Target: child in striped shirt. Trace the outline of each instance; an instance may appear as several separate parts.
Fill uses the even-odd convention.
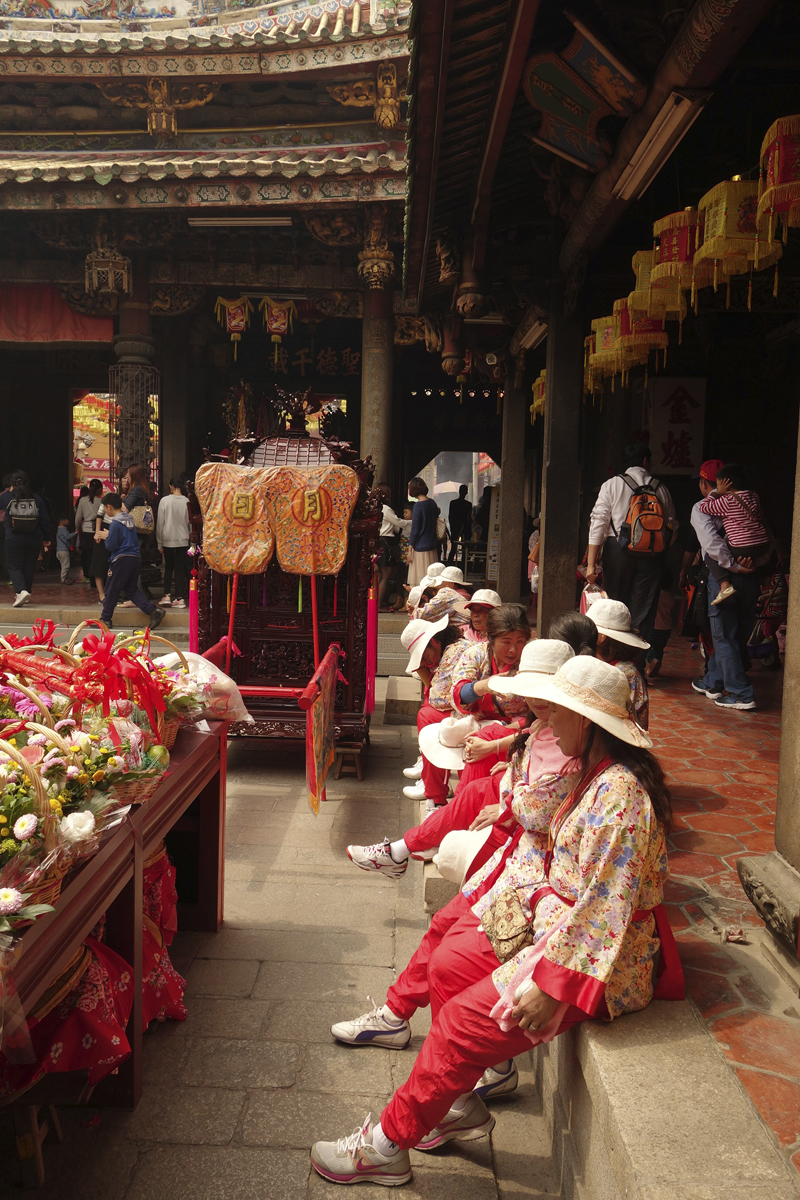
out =
[[[770,550],[769,533],[763,519],[760,498],[756,492],[746,487],[746,480],[743,469],[736,464],[728,464],[720,469],[716,482],[716,494],[712,493],[699,504],[699,511],[722,519],[726,537],[736,560],[750,559],[755,562]],[[720,592],[711,604],[718,605],[736,594],[730,579],[730,572],[715,561],[707,558],[708,569],[720,585]]]

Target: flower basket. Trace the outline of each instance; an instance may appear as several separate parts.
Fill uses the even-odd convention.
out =
[[[180,726],[180,722],[174,718],[168,718],[163,721],[162,741],[167,750],[172,750],[175,743]]]
[[[103,622],[98,619],[91,619],[81,622],[74,630],[67,644],[67,652],[71,654],[78,640],[79,636],[83,630],[89,627],[99,628],[103,634],[108,633],[108,628]]]
[[[23,684],[17,679],[7,685],[14,690],[19,692],[23,695],[38,708],[45,726],[52,730],[54,726],[52,715],[37,693]]]
[[[45,864],[38,879],[34,879],[28,893],[28,905],[43,904],[54,904],[60,893],[62,882],[69,864],[58,856],[48,853],[55,850],[58,838],[56,818],[52,811],[45,784],[38,770],[25,759],[13,745],[0,739],[0,751],[22,768],[30,781],[35,795],[40,818],[44,828],[44,847],[46,854]]]
[[[115,782],[112,785],[115,796],[121,804],[129,804],[133,805],[140,804],[150,799],[158,788],[162,775],[158,774],[150,777],[146,776],[139,776],[131,780],[125,780],[119,783]]]
[[[66,998],[86,973],[91,963],[91,951],[86,945],[82,943],[56,979],[49,986],[40,998],[35,1009],[30,1014],[30,1020],[37,1022],[42,1020],[59,1004]]]

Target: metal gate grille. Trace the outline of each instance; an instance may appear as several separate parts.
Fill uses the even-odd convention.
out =
[[[122,362],[109,367],[109,391],[115,399],[115,405],[110,406],[109,439],[112,478],[119,481],[131,464],[140,463],[148,469],[151,485],[157,494],[161,494],[160,423],[160,371],[150,365]]]

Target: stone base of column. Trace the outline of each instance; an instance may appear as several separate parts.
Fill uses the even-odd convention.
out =
[[[749,857],[738,860],[737,869],[744,890],[753,905],[783,949],[798,957],[798,930],[800,926],[800,874],[775,850],[764,857]]]

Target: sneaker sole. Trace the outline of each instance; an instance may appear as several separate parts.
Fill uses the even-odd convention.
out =
[[[377,1034],[373,1037],[360,1040],[352,1040],[336,1034],[331,1029],[331,1033],[335,1040],[341,1044],[359,1048],[376,1046],[380,1048],[384,1048],[401,1050],[407,1048],[411,1041],[411,1033],[409,1029],[407,1039],[401,1042],[395,1039],[393,1035]],[[385,1038],[392,1040],[383,1040]]]
[[[423,850],[419,852],[410,852],[410,858],[416,861],[428,862],[432,860],[434,856],[438,851],[438,847],[427,850]]]
[[[316,1162],[312,1155],[310,1159],[312,1166],[319,1175],[327,1180],[340,1184],[357,1184],[363,1182],[372,1183],[390,1187],[400,1186],[410,1182],[413,1176],[411,1170],[395,1175],[388,1175],[379,1171],[359,1173],[337,1174],[327,1170]]]
[[[758,705],[754,704],[724,703],[726,704],[717,703],[716,706],[726,710],[741,711],[756,711]]]
[[[350,855],[349,848],[346,848],[346,853],[348,858],[354,866],[368,873],[377,873],[382,875],[387,878],[395,880],[402,878],[407,870],[407,859],[405,864],[398,864],[396,872],[387,867],[363,864],[358,862]]]
[[[519,1083],[518,1073],[488,1088],[476,1088],[472,1090],[484,1101],[493,1099],[510,1094],[517,1090]]]
[[[418,1144],[413,1148],[422,1152],[427,1152],[435,1149],[449,1141],[454,1140],[466,1141],[477,1140],[491,1133],[496,1123],[494,1116],[490,1116],[489,1120],[482,1125],[465,1130],[455,1129],[451,1132],[443,1132],[436,1140]]]
[[[719,698],[723,695],[723,691],[716,692],[699,687],[692,683],[691,685],[694,692],[705,696],[710,699],[715,700]]]

